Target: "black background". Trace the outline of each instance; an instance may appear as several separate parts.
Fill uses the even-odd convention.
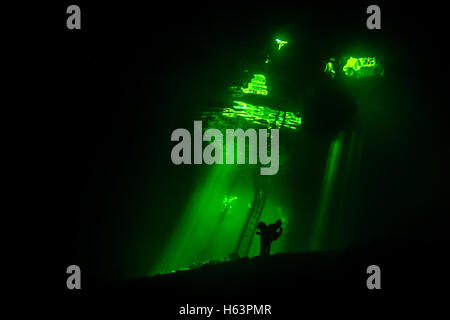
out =
[[[124,217],[119,213],[131,209],[125,205],[142,199],[142,169],[148,167],[154,180],[145,192],[157,194],[171,193],[178,195],[170,201],[182,201],[187,195],[176,185],[177,171],[159,169],[168,166],[170,131],[184,123],[191,111],[185,109],[194,104],[215,105],[214,94],[202,100],[190,92],[201,90],[219,94],[226,86],[223,82],[233,76],[233,70],[239,62],[236,45],[241,43],[251,48],[249,54],[256,54],[265,37],[243,37],[243,30],[263,35],[279,24],[289,28],[297,16],[315,23],[310,31],[310,43],[317,39],[316,53],[339,47],[343,30],[352,30],[355,37],[371,37],[376,41],[382,41],[365,28],[365,8],[372,3],[257,4],[213,4],[205,5],[185,3],[142,4],[114,3],[93,4],[86,1],[77,1],[82,11],[82,30],[67,30],[65,10],[70,3],[63,2],[48,8],[41,36],[33,42],[33,48],[40,53],[36,81],[42,80],[46,84],[39,94],[45,99],[38,114],[42,138],[36,153],[41,184],[36,189],[43,212],[36,213],[39,232],[32,236],[38,250],[28,250],[27,256],[39,258],[45,270],[44,287],[66,302],[65,306],[90,304],[103,298],[91,291],[69,292],[66,288],[66,267],[71,264],[80,265],[89,279],[113,263],[116,250],[125,258],[127,247],[113,236]],[[402,175],[408,181],[401,185],[384,181],[397,195],[388,205],[414,200],[418,212],[411,221],[399,220],[394,225],[409,224],[413,234],[430,240],[438,253],[445,256],[445,227],[441,219],[447,213],[446,186],[447,142],[445,134],[447,126],[445,69],[446,53],[441,49],[445,41],[443,7],[427,4],[400,3],[396,4],[381,4],[383,41],[391,45],[387,49],[394,61],[403,61],[397,71],[405,72],[412,80],[412,93],[421,90],[420,99],[405,118],[416,127],[408,130],[408,136],[399,136],[392,139],[409,139],[407,146],[394,152],[395,147],[379,157],[392,156],[393,160],[406,166]],[[98,252],[103,250],[105,257],[102,267],[92,265]],[[186,87],[180,86],[178,94],[173,97],[172,88],[186,78]],[[267,20],[267,30],[256,30],[257,21]],[[160,224],[170,224],[171,216],[161,216]],[[377,217],[377,227],[383,227],[382,221],[390,217]],[[215,79],[211,82],[209,68],[214,68]],[[164,238],[164,230],[154,235],[155,239]],[[150,135],[164,136],[160,139],[147,139]],[[419,270],[416,277],[428,277]],[[409,155],[412,144],[418,147]],[[418,290],[417,296],[427,294]],[[155,253],[160,249],[155,242]],[[343,303],[342,308],[353,308]],[[418,185],[421,191],[413,193]]]

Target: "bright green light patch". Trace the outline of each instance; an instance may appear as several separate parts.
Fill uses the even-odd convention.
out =
[[[229,197],[225,196],[223,202],[224,206],[231,206],[231,203],[237,199],[237,196],[231,196]]]
[[[347,59],[346,63],[343,67],[343,71],[346,76],[351,77],[358,78],[376,75],[377,73],[376,67],[377,65],[376,61],[374,57],[358,58],[351,57]]]
[[[353,78],[360,78],[378,75],[384,76],[384,70],[382,66],[377,62],[375,57],[356,58],[352,57],[339,59],[337,62],[333,57],[325,64],[324,72],[328,74],[332,78],[334,78],[336,74],[341,73],[348,77]]]
[[[240,101],[234,101],[235,105],[230,108],[225,108],[222,112],[223,116],[231,118],[241,118],[256,124],[266,126],[272,128],[280,128],[282,127],[295,130],[301,123],[301,118],[296,113],[277,110],[262,106],[255,106],[251,104]]]
[[[334,59],[327,62],[325,67],[324,72],[330,74],[331,77],[334,78],[335,74],[336,73],[334,69],[333,64]]]
[[[287,44],[289,43],[287,41],[279,40],[281,39],[276,39],[276,43],[278,44],[278,50],[282,50],[280,49]]]
[[[245,94],[249,94],[266,95],[268,94],[268,92],[266,84],[266,79],[264,75],[260,74],[254,74],[252,79],[247,88],[242,88],[242,92]]]

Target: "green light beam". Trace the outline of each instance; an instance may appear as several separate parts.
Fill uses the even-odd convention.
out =
[[[330,146],[324,175],[322,185],[322,191],[319,200],[317,215],[311,238],[310,250],[315,251],[320,250],[321,243],[324,237],[324,233],[326,218],[329,211],[330,198],[333,192],[339,161],[341,154],[343,139],[343,132],[340,132],[338,136],[331,142]]]
[[[248,212],[247,204],[253,196],[253,186],[250,179],[237,179],[240,171],[238,165],[205,166],[204,178],[199,179],[199,184],[195,189],[177,223],[165,249],[159,260],[152,268],[150,274],[165,273],[190,267],[194,264],[206,262],[213,259],[223,260],[232,252],[237,232],[235,231],[241,229]],[[231,192],[240,196],[227,196]],[[224,205],[229,206],[224,214]]]

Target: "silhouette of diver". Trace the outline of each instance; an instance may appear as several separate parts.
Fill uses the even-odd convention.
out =
[[[256,234],[260,235],[260,256],[270,255],[270,250],[271,242],[277,240],[281,236],[282,232],[281,224],[282,224],[280,219],[273,224],[267,225],[263,222],[258,222]]]

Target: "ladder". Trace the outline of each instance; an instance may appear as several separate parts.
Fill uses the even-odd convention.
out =
[[[266,199],[266,194],[261,188],[256,188],[254,198],[245,223],[234,251],[235,254],[243,253],[243,256],[247,256],[249,252],[256,230],[258,222],[262,214],[264,207]]]

